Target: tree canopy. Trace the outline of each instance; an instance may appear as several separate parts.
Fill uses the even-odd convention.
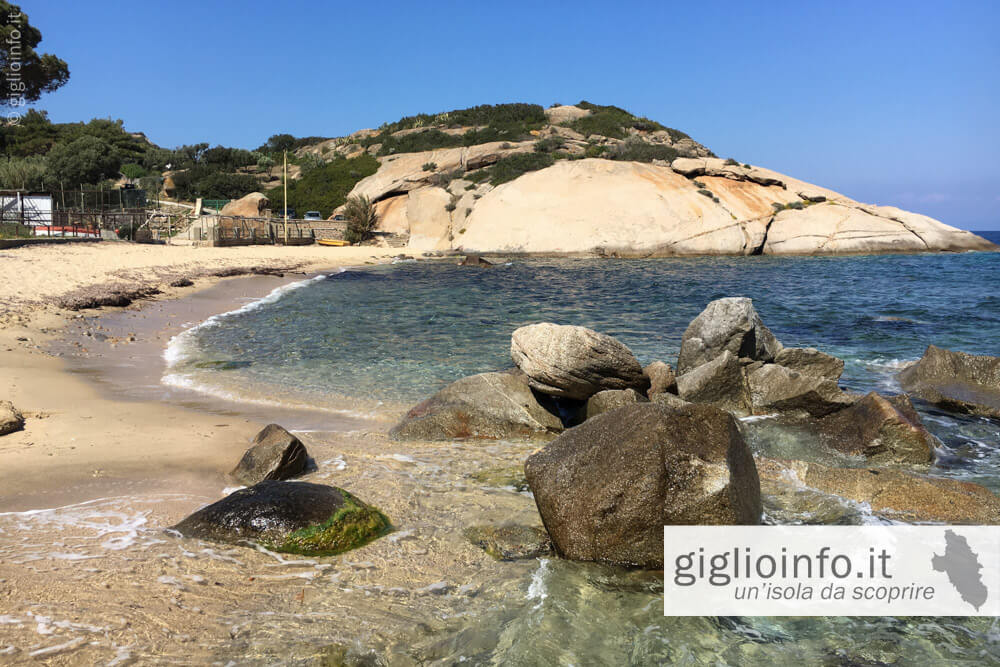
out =
[[[9,107],[19,107],[25,104],[38,101],[42,94],[54,91],[69,81],[70,72],[67,63],[51,53],[39,54],[35,49],[42,40],[41,32],[29,23],[28,17],[19,6],[0,0],[0,74],[3,80],[3,94],[0,98],[0,104]]]

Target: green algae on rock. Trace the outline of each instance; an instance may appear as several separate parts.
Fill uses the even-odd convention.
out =
[[[344,505],[325,521],[293,532],[282,540],[274,541],[265,541],[265,545],[276,551],[311,556],[325,556],[334,555],[357,548],[391,531],[391,525],[387,517],[378,510],[360,501],[344,490],[338,489],[344,497]]]
[[[389,532],[391,524],[383,514],[342,489],[313,483],[266,480],[236,492],[193,513],[172,528],[183,536],[236,544],[255,542],[273,550],[311,556],[333,555],[359,547]]]

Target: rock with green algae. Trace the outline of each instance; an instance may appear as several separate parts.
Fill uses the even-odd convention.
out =
[[[381,512],[358,499],[345,490],[330,486],[301,482],[285,482],[268,480],[238,491],[193,513],[172,528],[183,536],[230,543],[256,542],[272,550],[309,556],[335,555],[361,546],[387,533],[391,528],[390,522]]]
[[[520,492],[528,490],[528,485],[522,465],[492,467],[472,473],[469,478],[484,486],[500,488],[512,488],[516,491]]]
[[[483,549],[489,555],[500,560],[514,560],[535,558],[551,554],[552,550],[551,540],[543,528],[509,523],[499,525],[491,525],[473,526],[466,529],[463,534],[471,543]]]

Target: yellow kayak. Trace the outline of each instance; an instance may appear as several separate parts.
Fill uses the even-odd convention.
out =
[[[320,245],[327,246],[341,247],[350,245],[348,241],[344,240],[332,239],[322,239],[316,239],[316,243]]]

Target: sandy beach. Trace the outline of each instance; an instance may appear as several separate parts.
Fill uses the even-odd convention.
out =
[[[345,248],[252,246],[239,248],[209,248],[105,243],[21,248],[0,252],[0,395],[24,412],[28,427],[0,439],[0,448],[5,464],[0,472],[0,511],[29,509],[73,502],[156,473],[165,485],[216,482],[244,448],[248,437],[261,426],[245,417],[227,419],[161,402],[130,401],[125,408],[78,374],[69,372],[66,363],[44,351],[57,340],[63,327],[110,311],[106,308],[72,312],[56,305],[63,296],[85,290],[96,292],[122,283],[156,289],[161,293],[127,306],[133,311],[152,301],[191,295],[224,281],[236,284],[239,298],[260,297],[284,282],[302,279],[302,274],[345,266],[387,262],[399,250],[364,247]],[[247,273],[262,270],[290,273],[260,282],[211,275],[233,269]],[[178,289],[168,285],[179,278],[189,278],[194,285]]]

